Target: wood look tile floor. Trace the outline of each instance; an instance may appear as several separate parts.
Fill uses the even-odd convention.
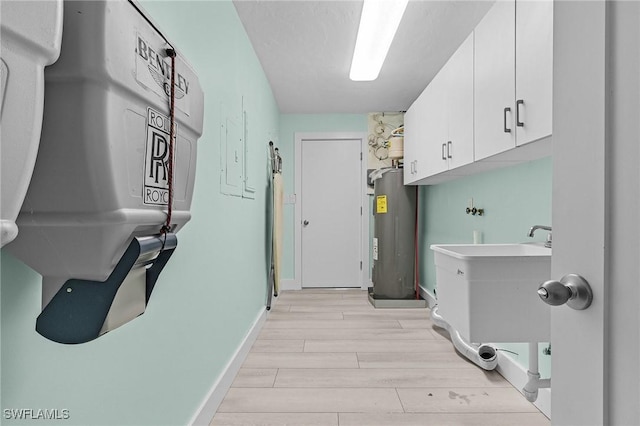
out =
[[[359,290],[320,289],[280,293],[258,337],[210,425],[372,426],[393,425],[468,425],[541,426],[550,424],[549,420],[530,403],[498,373],[481,370],[457,353],[444,333],[432,325],[428,309],[374,309],[368,302],[366,292]]]

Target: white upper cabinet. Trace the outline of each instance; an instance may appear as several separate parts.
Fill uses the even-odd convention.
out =
[[[481,160],[516,147],[551,135],[552,103],[552,48],[553,4],[551,0],[533,1],[498,1],[478,25],[475,30],[475,160]]]
[[[473,33],[467,39],[449,60],[405,114],[405,184],[415,183],[420,180],[472,162],[473,154]]]
[[[477,26],[475,30],[475,156],[475,160],[480,160],[515,147],[514,113],[515,93],[515,3],[511,1],[497,1]]]
[[[424,105],[425,106],[423,119],[426,123],[426,135],[421,157],[418,158],[416,164],[416,177],[419,179],[443,172],[447,169],[446,154],[444,154],[444,161],[441,146],[446,143],[447,133],[447,120],[445,108],[446,79],[444,75],[439,72],[425,91],[426,98]]]
[[[421,150],[423,148],[426,131],[426,123],[424,119],[424,102],[426,101],[425,90],[414,102],[411,107],[406,112],[404,116],[404,183],[409,184],[417,180],[416,173],[418,158],[423,157]]]
[[[553,65],[553,2],[549,0],[543,1],[517,1],[516,7],[516,118],[519,118],[516,128],[516,142],[518,146],[550,136],[552,132],[552,87]]]
[[[447,150],[448,168],[452,169],[474,162],[474,128],[473,124],[474,114],[473,96],[474,90],[474,72],[473,68],[474,56],[474,34],[472,33],[454,54],[445,66],[445,74],[448,80],[446,96],[447,105],[448,131]]]
[[[463,43],[405,114],[405,184],[428,184],[441,182],[452,177],[470,174],[521,161],[526,161],[550,155],[552,123],[552,94],[553,0],[501,0],[496,2],[471,34]]]
[[[447,124],[445,120],[444,95],[444,78],[439,73],[416,100],[406,113],[404,118],[405,128],[405,161],[404,180],[405,184],[410,184],[429,176],[440,173],[447,169],[447,162],[443,161],[441,147],[447,136]]]

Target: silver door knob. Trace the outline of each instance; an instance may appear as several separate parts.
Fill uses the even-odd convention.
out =
[[[589,307],[593,299],[593,293],[587,281],[582,277],[576,274],[568,274],[559,281],[553,280],[547,281],[540,285],[537,292],[540,298],[546,303],[553,306],[561,305],[566,303],[570,307],[577,310],[583,310]]]
[[[308,220],[304,220],[303,225],[306,226],[310,223],[309,222]]]

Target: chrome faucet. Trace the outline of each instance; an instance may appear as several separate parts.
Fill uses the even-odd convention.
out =
[[[533,237],[536,230],[538,229],[542,229],[548,231],[549,231],[547,238],[545,242],[545,247],[550,248],[552,247],[552,227],[548,226],[538,225],[534,225],[536,226],[531,227],[528,233],[528,237]]]

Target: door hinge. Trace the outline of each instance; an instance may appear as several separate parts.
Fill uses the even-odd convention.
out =
[[[362,162],[363,158],[363,154],[364,153],[360,152],[360,159]]]
[[[360,211],[361,217],[363,214],[363,208],[361,205]]]
[[[360,270],[364,269],[363,268],[363,263],[364,262],[360,261]]]

